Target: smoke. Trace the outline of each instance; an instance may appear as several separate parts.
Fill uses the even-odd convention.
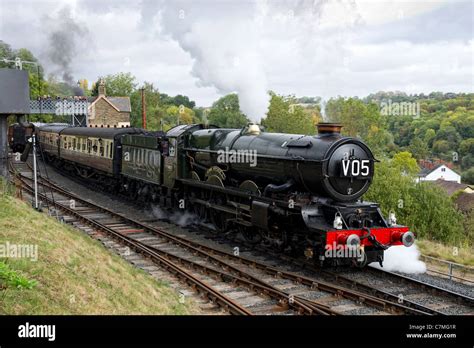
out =
[[[167,219],[168,219],[168,214],[162,209],[158,206],[153,206],[151,207],[152,211],[151,212],[152,216],[160,220]]]
[[[182,212],[180,211],[176,211],[171,215],[158,206],[151,206],[152,211],[151,212],[152,216],[160,220],[168,220],[173,223],[182,227],[184,227],[200,222],[197,216],[186,211]]]
[[[264,1],[254,2],[201,0],[196,2],[186,1],[168,1],[156,2],[149,0],[143,0],[141,6],[141,26],[150,33],[150,28],[158,28],[157,33],[168,35],[180,45],[193,59],[192,75],[197,78],[198,86],[213,87],[221,94],[238,93],[241,110],[253,121],[258,122],[267,114],[269,102],[269,71],[275,68],[288,70],[292,79],[299,79],[299,76],[291,76],[291,72],[295,67],[308,66],[308,72],[313,71],[315,65],[319,65],[320,73],[324,75],[324,65],[342,57],[336,41],[328,44],[321,26],[321,18],[329,2],[325,0],[321,1],[288,0],[284,1]],[[278,52],[267,54],[269,45],[277,47]],[[347,25],[353,25],[358,20],[351,14]],[[345,10],[350,14],[354,6],[350,1]],[[284,43],[279,47],[278,42]]]
[[[59,10],[56,16],[52,17],[47,17],[45,23],[47,27],[48,36],[46,52],[47,57],[56,68],[54,72],[62,77],[62,80],[71,86],[75,93],[81,93],[75,95],[82,95],[85,93],[77,86],[73,76],[73,65],[78,55],[81,55],[86,49],[85,43],[90,31],[82,24],[76,21],[74,14],[70,7],[66,6]]]
[[[397,271],[403,273],[411,274],[426,273],[426,267],[425,263],[419,260],[420,253],[415,244],[410,247],[398,246],[391,247],[385,251],[384,258],[383,269],[389,271]],[[373,263],[372,266],[380,269],[379,263]]]
[[[82,88],[77,86],[71,86],[74,94],[76,96],[84,96],[84,92]]]
[[[198,218],[197,216],[188,212],[183,212],[177,211],[171,215],[169,219],[170,219],[170,221],[179,226],[184,227],[197,223],[199,219]]]

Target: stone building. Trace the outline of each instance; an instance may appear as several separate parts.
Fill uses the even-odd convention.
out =
[[[88,125],[94,127],[94,126],[125,127],[130,126],[130,120],[131,106],[129,97],[110,97],[106,96],[106,88],[104,80],[101,80],[98,87],[98,96],[89,100],[90,104],[88,110]]]

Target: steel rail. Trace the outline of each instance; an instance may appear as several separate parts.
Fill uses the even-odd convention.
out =
[[[231,278],[233,282],[243,285],[254,291],[258,290],[259,292],[277,300],[282,307],[291,307],[296,309],[299,314],[320,314],[325,315],[338,313],[330,310],[328,306],[321,305],[312,301],[301,299],[295,295],[293,299],[287,294],[266,284],[262,284],[257,278],[247,274],[236,268],[223,262],[223,261],[204,253],[203,256],[207,258],[212,258],[215,262],[219,262],[223,268],[230,269],[242,277],[220,271],[215,269],[186,259],[145,244],[122,234],[94,220],[84,216],[73,209],[56,202],[55,206],[78,219],[95,228],[103,231],[119,239],[124,243],[147,256],[151,256],[156,261],[163,265],[163,260],[169,261],[164,266],[170,268],[169,260],[172,259],[180,264],[184,264],[193,269],[199,269],[206,274],[212,274],[222,279]],[[43,194],[40,194],[41,198],[52,203],[52,199]],[[173,263],[173,271],[183,272],[183,270],[176,267],[176,263]],[[29,192],[34,191],[31,187],[23,181],[23,183]],[[88,202],[88,205],[101,211],[101,207],[98,207]],[[235,305],[239,305],[234,301],[229,299]],[[251,314],[251,312],[246,313],[237,313],[240,314]],[[192,247],[190,244],[184,247]],[[204,288],[201,283],[200,289]],[[23,176],[23,179],[30,179]],[[194,276],[193,282],[197,279]],[[217,292],[211,295],[216,296]],[[150,255],[151,251],[155,255]],[[161,258],[157,260],[157,255]],[[127,219],[118,214],[122,218]],[[226,307],[233,308],[228,305]]]

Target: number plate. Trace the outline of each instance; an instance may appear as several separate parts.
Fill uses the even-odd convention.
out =
[[[344,158],[341,162],[341,176],[346,177],[368,177],[370,174],[370,160],[350,159],[346,160]]]

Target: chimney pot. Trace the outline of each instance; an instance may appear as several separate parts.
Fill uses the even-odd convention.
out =
[[[101,78],[99,82],[98,91],[98,95],[101,96],[105,96],[106,94],[106,90],[105,83],[104,79]]]
[[[317,126],[318,134],[340,134],[341,132],[342,126],[343,128],[342,124],[336,123],[318,123]]]

